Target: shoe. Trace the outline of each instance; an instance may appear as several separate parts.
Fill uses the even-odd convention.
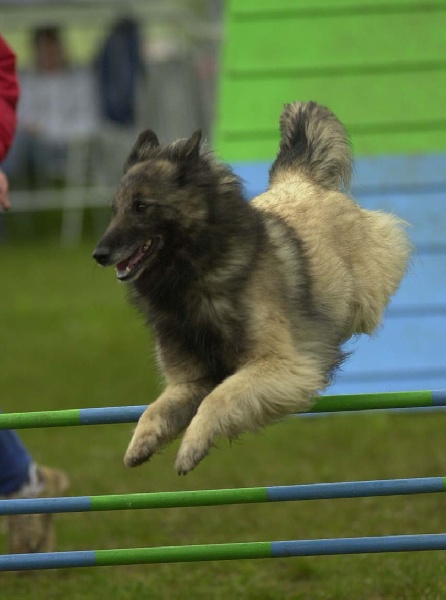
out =
[[[27,515],[9,515],[6,522],[7,532],[7,552],[11,554],[46,552],[52,552],[55,547],[55,534],[53,518],[53,514],[31,514]],[[23,498],[56,497],[67,494],[70,483],[68,476],[62,471],[44,466],[38,466],[33,464],[30,469],[29,480],[22,488],[13,494],[9,494],[6,498]]]

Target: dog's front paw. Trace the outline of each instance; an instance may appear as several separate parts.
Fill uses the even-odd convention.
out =
[[[136,467],[149,460],[159,447],[158,437],[148,432],[140,432],[136,431],[128,447],[124,457],[124,464],[128,467]]]
[[[193,446],[189,444],[185,447],[181,447],[176,459],[175,468],[179,475],[185,475],[196,467],[203,458],[208,454],[211,444],[205,444],[198,446]]]
[[[175,467],[179,475],[185,475],[190,471],[195,468],[208,453],[212,445],[212,438],[209,436],[194,436],[186,433],[179,450],[176,460]]]

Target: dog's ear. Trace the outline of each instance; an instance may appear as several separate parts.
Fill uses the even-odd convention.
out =
[[[180,186],[184,185],[189,181],[191,169],[193,170],[198,165],[198,161],[200,154],[200,143],[202,135],[201,129],[194,132],[189,139],[187,139],[179,149],[179,153],[177,157],[178,161],[178,175],[177,180]]]
[[[182,150],[181,157],[187,160],[197,160],[199,156],[200,152],[200,143],[202,135],[202,130],[200,129],[195,131],[192,135],[186,142]]]
[[[124,165],[124,174],[131,166],[148,158],[152,150],[160,146],[157,136],[153,130],[148,129],[140,133]]]

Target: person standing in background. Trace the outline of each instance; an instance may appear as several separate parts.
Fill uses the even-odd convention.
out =
[[[33,65],[20,73],[21,92],[17,133],[4,169],[10,181],[21,187],[30,188],[45,186],[65,181],[69,148],[70,142],[89,139],[98,132],[100,120],[98,105],[96,78],[92,69],[84,66],[78,67],[70,64],[64,42],[62,31],[56,25],[36,28],[31,35]]]

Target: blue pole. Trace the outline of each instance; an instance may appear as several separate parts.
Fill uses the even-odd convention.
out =
[[[271,542],[273,558],[285,557],[351,554],[415,551],[440,550],[446,550],[446,534],[418,534],[416,535],[406,535],[352,538],[343,538],[308,540],[287,541]]]

